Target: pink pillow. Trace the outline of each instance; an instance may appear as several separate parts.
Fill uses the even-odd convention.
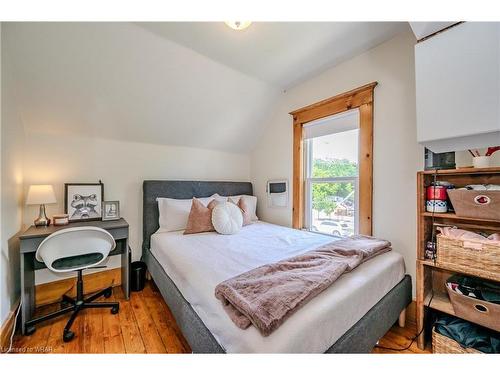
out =
[[[239,207],[242,213],[243,219],[243,226],[249,225],[253,223],[252,220],[252,214],[247,203],[244,200],[242,196],[238,201],[236,204],[232,198],[228,198],[229,202],[234,204]]]
[[[213,228],[211,217],[213,208],[217,205],[217,201],[214,199],[208,203],[206,208],[201,201],[196,198],[193,198],[191,207],[186,228],[183,234],[193,234],[198,233],[215,231],[214,226]]]

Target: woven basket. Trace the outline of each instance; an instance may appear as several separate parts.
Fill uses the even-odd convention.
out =
[[[432,343],[433,353],[446,354],[484,354],[476,349],[470,348],[465,348],[461,347],[459,343],[454,340],[447,337],[438,333],[433,329],[432,332]]]
[[[437,248],[436,263],[445,266],[449,266],[458,271],[469,273],[472,271],[477,275],[500,281],[500,246],[473,240],[463,240],[451,239],[440,234],[437,237]]]

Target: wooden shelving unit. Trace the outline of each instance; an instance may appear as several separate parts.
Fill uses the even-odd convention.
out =
[[[464,270],[463,268],[458,267],[451,264],[447,264],[437,263],[431,260],[416,260],[421,266],[434,267],[432,268],[448,271],[455,273],[460,273],[466,275],[473,276],[481,278],[495,281],[499,281],[499,275],[493,272],[489,272],[488,270],[478,269],[472,269],[472,268]]]
[[[432,238],[432,234],[435,229],[436,225],[454,225],[467,229],[491,232],[500,231],[500,220],[489,220],[465,217],[459,217],[454,212],[444,213],[433,213],[426,212],[425,204],[426,200],[426,188],[435,179],[439,181],[447,181],[459,187],[471,184],[500,184],[500,167],[494,168],[468,168],[449,170],[429,171],[417,172],[417,264],[416,295],[417,309],[416,313],[417,327],[417,332],[422,331],[426,323],[427,310],[431,309],[451,315],[455,315],[445,288],[445,282],[447,278],[456,273],[466,274],[496,281],[500,281],[500,275],[483,270],[471,268],[465,270],[450,264],[438,264],[433,260],[424,258],[426,242]],[[422,350],[425,346],[425,331],[418,338],[418,345]]]
[[[478,218],[460,217],[458,216],[454,213],[448,212],[450,213],[437,213],[425,212],[421,215],[427,217],[433,217],[438,218],[455,220],[471,222],[484,223],[500,223],[500,220],[495,220]]]
[[[447,294],[442,292],[436,291],[433,296],[432,301],[431,300],[431,295],[428,295],[425,300],[425,305],[436,310],[443,312],[447,314],[454,315],[454,311],[450,301]]]

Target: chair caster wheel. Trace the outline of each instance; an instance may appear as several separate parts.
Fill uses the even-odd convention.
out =
[[[112,290],[108,290],[110,291],[106,291],[103,296],[106,298],[107,298],[111,297],[112,293]]]
[[[68,342],[72,340],[73,339],[75,335],[74,336],[74,332],[70,331],[65,331],[63,334],[63,340],[64,342]]]
[[[111,309],[111,312],[113,315],[118,313],[119,311],[119,305],[114,307]]]
[[[32,335],[36,330],[36,327],[34,326],[29,326],[25,328],[25,335],[28,336]]]

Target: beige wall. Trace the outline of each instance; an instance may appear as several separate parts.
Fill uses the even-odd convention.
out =
[[[377,47],[337,66],[287,92],[266,125],[266,131],[257,147],[252,154],[251,165],[255,191],[262,203],[266,198],[265,188],[267,179],[288,178],[291,183],[292,173],[292,119],[287,113],[295,109],[355,88],[377,80],[379,85],[375,89],[374,120],[374,198],[373,213],[374,235],[389,239],[393,244],[394,249],[404,255],[407,269],[415,280],[416,240],[416,171],[423,167],[423,151],[416,141],[415,93],[414,76],[414,49],[415,39],[410,30]],[[291,225],[291,205],[286,209],[272,209],[261,203],[258,213],[262,219],[285,225]]]
[[[53,185],[56,193],[57,204],[47,206],[48,216],[64,211],[63,191],[65,182],[97,182],[100,178],[104,184],[105,200],[120,200],[121,215],[130,223],[130,243],[134,260],[140,259],[142,240],[142,182],[146,179],[183,179],[248,181],[250,177],[249,156],[196,148],[177,147],[72,136],[62,136],[27,134],[26,138],[24,180],[25,192],[29,185],[47,183]],[[38,214],[37,207],[25,207],[24,222],[29,225]],[[36,273],[36,284],[54,279],[54,275],[46,270],[41,270]],[[111,266],[120,264],[115,259]]]
[[[19,254],[18,243],[14,237],[21,228],[22,222],[23,164],[24,132],[20,116],[14,101],[14,91],[11,76],[6,73],[9,68],[9,61],[3,53],[1,59],[1,200],[1,240],[0,269],[0,324],[4,322],[19,297],[20,286],[19,273]]]

